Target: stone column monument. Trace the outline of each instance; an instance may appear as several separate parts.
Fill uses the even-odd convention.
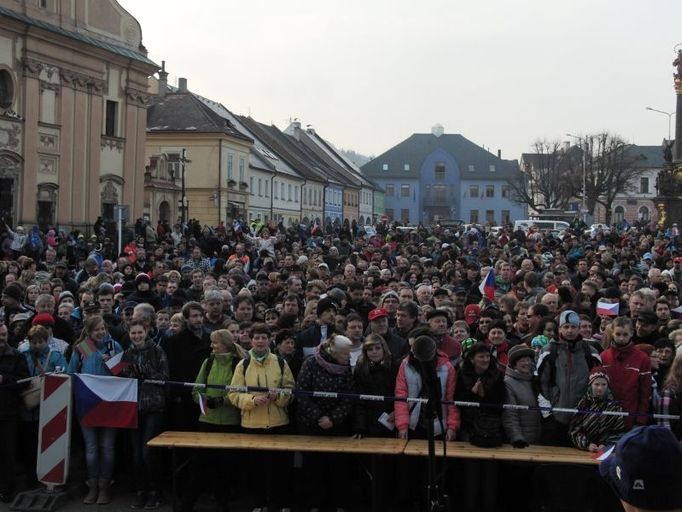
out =
[[[673,63],[675,70],[673,74],[676,99],[675,132],[673,141],[666,141],[664,149],[665,166],[659,174],[657,186],[658,196],[655,201],[659,214],[659,226],[666,228],[671,226],[673,222],[682,222],[682,45],[678,45],[677,55]]]

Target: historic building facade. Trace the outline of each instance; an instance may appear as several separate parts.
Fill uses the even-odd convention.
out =
[[[67,231],[75,228],[89,231],[98,216],[113,222],[115,205],[128,205],[132,219],[142,215],[145,156],[144,150],[147,92],[147,78],[158,68],[148,57],[141,40],[140,24],[114,0],[52,0],[47,2],[0,0],[0,213],[13,224],[38,224],[42,227],[56,226]]]
[[[514,200],[508,182],[520,172],[516,161],[504,160],[458,134],[445,134],[442,126],[435,125],[431,134],[414,134],[361,167],[364,174],[376,182],[384,191],[384,213],[389,220],[409,224],[429,224],[451,219],[459,219],[467,222],[493,225],[506,224],[526,217],[526,208]]]

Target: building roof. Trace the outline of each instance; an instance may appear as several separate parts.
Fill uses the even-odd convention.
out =
[[[126,58],[135,60],[158,68],[159,66],[151,60],[143,53],[130,48],[102,40],[95,37],[78,32],[66,29],[39,19],[33,18],[27,15],[4,7],[0,7],[0,15],[64,36],[81,42],[91,46],[106,50],[110,52]]]
[[[151,98],[147,111],[147,133],[166,133],[170,132],[183,133],[222,133],[252,143],[252,139],[238,130],[233,124],[219,115],[189,92],[172,92],[162,96],[155,96]]]
[[[247,126],[276,153],[289,162],[289,164],[295,168],[308,179],[315,180],[324,183],[329,181],[338,182],[326,169],[324,163],[311,153],[298,141],[292,137],[283,133],[275,126],[262,124],[249,117],[239,116],[243,123]]]
[[[319,159],[323,162],[328,172],[332,173],[338,181],[340,181],[345,187],[361,188],[360,178],[354,174],[340,163],[320,144],[315,140],[314,131],[310,132],[299,128],[298,129],[298,136],[301,143],[305,147]],[[287,134],[291,135],[290,130],[296,131],[293,123],[287,130]]]
[[[342,168],[354,178],[360,181],[360,183],[363,187],[370,188],[374,188],[371,182],[366,179],[361,170],[354,164],[347,159],[330,143],[319,135],[316,130],[309,129],[305,132],[316,145],[338,165]]]
[[[456,161],[460,169],[462,179],[508,180],[519,172],[517,162],[501,159],[459,134],[444,134],[438,137],[430,133],[428,134],[414,134],[366,164],[362,166],[362,170],[369,178],[404,178],[419,179],[423,163],[427,156],[437,149],[441,149],[450,154]],[[490,165],[495,165],[495,172],[490,172]],[[409,170],[405,171],[405,164],[409,164]],[[468,171],[473,164],[474,172]],[[389,165],[387,170],[383,170],[385,164]]]
[[[648,146],[634,145],[634,144],[630,146],[630,151],[639,159],[641,159],[639,166],[650,168],[661,168],[665,166],[664,151],[663,146]]]

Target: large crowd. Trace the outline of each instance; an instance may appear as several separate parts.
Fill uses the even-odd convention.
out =
[[[682,321],[674,318],[680,310],[682,255],[677,225],[666,231],[650,225],[587,231],[578,220],[564,233],[505,228],[493,234],[483,226],[408,228],[381,222],[371,236],[355,224],[320,227],[235,222],[230,226],[175,225],[159,222],[156,228],[139,220],[132,238],[118,254],[101,222],[93,235],[0,225],[0,292],[0,500],[9,501],[18,488],[34,488],[39,417],[30,384],[16,385],[19,380],[51,372],[111,375],[107,361],[122,352],[127,366],[118,376],[140,379],[137,430],[74,426],[74,436],[82,436],[87,485],[84,503],[109,504],[121,437],[130,452],[134,508],[158,508],[165,473],[158,454],[145,443],[165,430],[325,436],[425,438],[432,427],[438,439],[466,441],[480,447],[550,445],[600,452],[637,426],[660,423],[682,440],[682,420],[654,415],[680,415],[682,401]],[[366,489],[360,460],[341,455],[271,453],[257,450],[246,453],[204,450],[191,455],[183,481],[180,511],[190,512],[204,489],[214,492],[217,510],[227,511],[235,492],[246,492],[254,509],[350,510]],[[504,497],[509,485],[528,485],[533,467],[470,459],[454,474],[451,494],[458,509],[493,511],[528,497],[526,492]],[[377,477],[382,508],[403,509],[424,500],[425,472],[420,460],[380,462]],[[430,389],[444,403],[437,418],[422,402],[359,400],[312,395],[309,391],[428,399]],[[227,391],[219,386],[227,385],[295,389],[297,393]],[[162,386],[144,380],[202,383],[211,387]],[[480,403],[482,407],[457,407],[452,401]],[[412,348],[431,346],[437,348],[425,356]],[[493,288],[480,283],[494,274]]]

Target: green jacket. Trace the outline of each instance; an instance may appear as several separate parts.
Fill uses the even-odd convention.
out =
[[[193,391],[193,398],[198,404],[200,396],[213,397],[224,397],[224,404],[219,407],[211,409],[206,407],[206,415],[202,414],[198,420],[201,422],[219,425],[240,425],[240,410],[232,405],[228,399],[228,395],[227,391],[215,388],[210,388],[206,389],[197,387]],[[206,368],[208,359],[203,362],[195,381],[195,383],[226,386],[230,384],[232,380],[234,369],[239,359],[237,355],[232,353],[212,354],[213,362],[207,379]]]

